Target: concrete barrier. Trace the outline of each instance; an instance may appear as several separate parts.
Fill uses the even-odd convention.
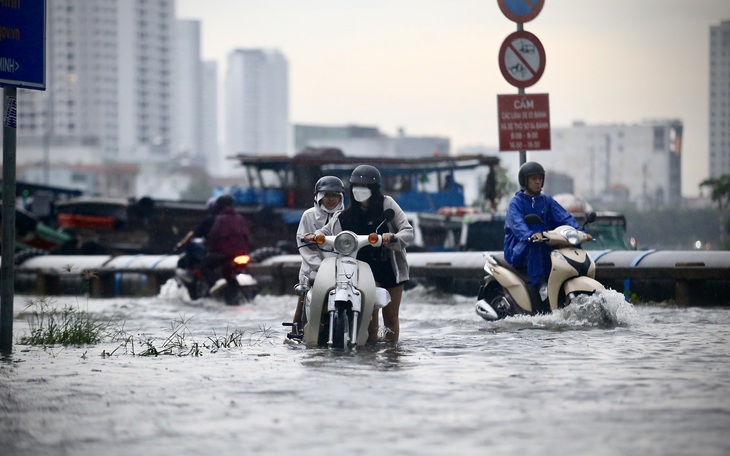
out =
[[[642,301],[662,301],[673,300],[679,305],[701,304],[730,305],[730,251],[646,251],[589,251],[597,263],[596,278],[608,287]],[[45,256],[29,259],[16,268],[16,291],[43,295],[88,293],[93,297],[106,297],[136,295],[150,296],[159,293],[160,286],[174,275],[178,255],[129,255],[116,257],[102,256]],[[419,252],[408,254],[412,281],[447,292],[475,296],[484,276],[483,265],[486,258],[482,252]],[[293,287],[298,281],[298,274],[301,261],[299,255],[283,255],[270,258],[262,263],[249,265],[249,270],[259,281],[265,294],[292,294]]]

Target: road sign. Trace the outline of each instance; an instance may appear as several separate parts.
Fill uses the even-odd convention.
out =
[[[540,78],[544,72],[546,61],[546,56],[542,44],[536,36],[526,31],[516,31],[508,36],[503,43],[499,52],[499,64],[501,72],[507,81],[514,86],[520,88],[526,88],[536,83]]]
[[[511,20],[518,23],[523,23],[528,22],[536,17],[540,12],[544,4],[544,0],[498,0],[498,3],[501,10],[506,17]]]
[[[499,142],[500,146],[499,151],[505,151],[550,150],[551,146],[549,106],[549,94],[512,94],[510,95],[498,95]]]
[[[46,0],[7,0],[0,2],[0,85],[42,90],[46,89],[45,76],[45,46]]]

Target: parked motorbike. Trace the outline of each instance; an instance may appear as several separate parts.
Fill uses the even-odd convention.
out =
[[[247,266],[250,261],[249,255],[237,255],[225,263],[216,271],[219,278],[212,287],[209,287],[203,274],[203,262],[206,251],[204,239],[193,239],[187,245],[184,253],[180,256],[175,273],[175,278],[179,285],[186,288],[191,299],[195,300],[204,297],[208,297],[223,301],[227,305],[239,305],[253,300],[258,292],[258,282],[252,275],[247,272]]]
[[[286,336],[290,339],[300,341],[311,347],[324,346],[332,348],[349,349],[366,343],[368,336],[368,329],[374,309],[385,307],[390,301],[390,296],[387,290],[376,286],[372,271],[368,263],[356,259],[359,250],[368,245],[378,247],[382,245],[382,234],[378,234],[378,230],[386,223],[394,218],[394,210],[386,209],[383,214],[384,220],[373,233],[366,235],[358,235],[351,231],[343,231],[334,236],[317,235],[316,242],[318,248],[332,249],[337,255],[323,259],[318,271],[314,283],[310,286],[308,278],[302,277],[299,284],[295,285],[295,293],[305,297],[300,319],[296,323],[284,322],[283,326],[292,326],[292,331]]]
[[[505,260],[503,254],[487,254],[484,268],[486,275],[477,297],[476,313],[485,320],[492,321],[515,315],[533,315],[544,312],[551,312],[569,305],[581,295],[591,295],[605,287],[595,279],[595,262],[580,245],[592,239],[588,234],[566,225],[543,233],[543,242],[556,247],[551,253],[551,270],[546,285],[539,290],[532,286],[526,273],[515,269]],[[524,218],[527,224],[543,223],[540,217],[533,213]],[[582,229],[595,220],[596,212],[590,212]]]

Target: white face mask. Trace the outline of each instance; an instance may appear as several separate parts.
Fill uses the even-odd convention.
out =
[[[370,189],[366,187],[355,187],[352,189],[353,197],[357,202],[363,202],[369,199],[372,194]]]

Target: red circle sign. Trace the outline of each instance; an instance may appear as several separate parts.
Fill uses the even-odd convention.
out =
[[[534,35],[526,31],[522,30],[510,34],[504,41],[499,52],[499,64],[501,72],[507,81],[514,86],[520,88],[525,88],[534,85],[541,77],[545,69],[546,59],[544,48],[538,38]]]
[[[498,4],[501,10],[506,17],[511,20],[518,23],[523,23],[528,22],[535,18],[540,12],[544,4],[544,0],[498,0]]]

